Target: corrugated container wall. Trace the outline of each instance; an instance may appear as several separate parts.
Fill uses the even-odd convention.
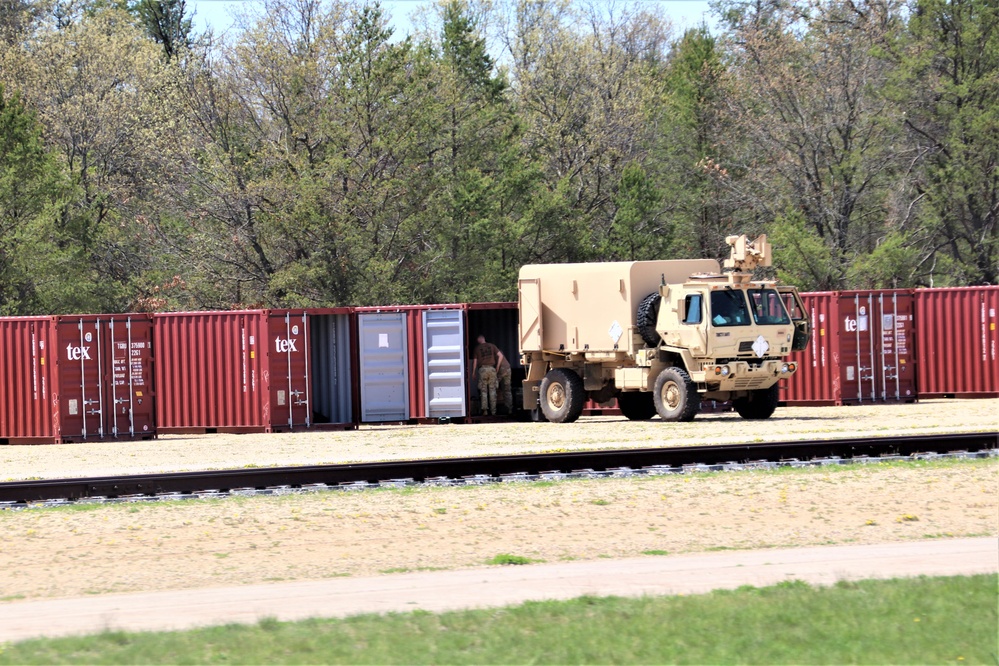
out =
[[[57,336],[55,317],[24,318],[0,318],[0,443],[55,442],[59,432],[56,363],[49,356],[54,348]]]
[[[999,308],[999,286],[970,287],[915,290],[914,295],[917,321],[920,362],[918,373],[919,397],[939,397],[978,398],[999,396],[999,373],[997,315]]]
[[[158,352],[157,405],[161,431],[186,432],[223,431],[262,431],[265,427],[263,407],[268,390],[264,382],[264,366],[268,319],[263,311],[239,311],[235,312],[209,312],[167,313],[155,315],[155,346]]]
[[[356,328],[355,319],[348,308],[308,311],[310,338],[311,366],[310,380],[312,388],[311,394],[313,419],[313,427],[342,426],[353,427],[358,419],[355,409],[354,392],[354,369],[357,363],[357,350],[353,342],[356,338]]]
[[[109,439],[149,439],[157,434],[154,404],[152,322],[149,315],[123,314],[0,319],[0,333],[4,349],[0,362],[0,385],[4,386],[0,400],[0,440],[8,442],[45,443]]]
[[[157,348],[162,350],[158,397],[161,429],[173,432],[276,432],[317,427],[353,425],[351,327],[349,308],[313,310],[264,310],[220,312],[165,313],[156,315]]]
[[[907,402],[916,400],[916,356],[914,346],[914,308],[912,292],[905,290],[872,290],[866,291],[823,292],[802,294],[802,300],[812,325],[812,337],[808,349],[792,354],[791,359],[799,363],[799,372],[781,385],[781,399],[788,404],[834,405],[875,402]]]

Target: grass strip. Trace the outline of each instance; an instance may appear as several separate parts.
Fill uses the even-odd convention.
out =
[[[256,625],[232,625],[182,632],[142,633],[106,632],[96,636],[33,640],[0,646],[0,664],[501,664],[541,663],[558,664],[709,663],[713,664],[912,663],[996,664],[999,660],[997,608],[999,576],[982,575],[966,577],[927,577],[881,581],[843,582],[827,589],[793,581],[766,588],[749,587],[694,596],[631,598],[583,598],[558,602],[534,602],[508,608],[434,614],[420,612],[286,623],[267,618]]]

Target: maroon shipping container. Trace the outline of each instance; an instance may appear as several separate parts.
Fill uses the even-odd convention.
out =
[[[999,308],[999,286],[930,289],[919,289],[914,292],[918,348],[920,359],[918,371],[918,391],[921,398],[938,397],[979,398],[999,396],[999,374],[997,316]]]
[[[359,369],[357,393],[360,397],[360,422],[431,422],[479,417],[477,381],[471,375],[471,351],[480,332],[510,359],[514,406],[519,404],[524,371],[520,363],[517,339],[517,303],[499,303],[445,304],[354,308],[358,324]]]
[[[360,397],[361,422],[428,422],[467,416],[467,384],[462,365],[465,345],[465,323],[467,306],[462,303],[355,308],[359,331],[358,336],[359,366],[357,393]]]
[[[349,341],[351,337],[349,308],[313,310],[261,310],[218,312],[163,313],[155,315],[156,346],[160,353],[160,370],[157,376],[158,411],[161,432],[276,432],[315,427],[318,419],[324,427],[352,426],[354,421],[349,399],[351,384]],[[334,367],[313,369],[313,357]],[[314,401],[314,379],[319,383],[320,403]]]
[[[0,406],[0,441],[8,443],[54,443],[110,439],[148,439],[156,436],[156,421],[154,412],[152,324],[150,315],[123,314],[0,319],[0,337],[3,347],[0,357]]]
[[[513,406],[499,405],[501,417],[522,411],[523,397],[522,385],[527,371],[521,362],[519,350],[519,329],[518,302],[504,302],[488,303],[480,302],[467,304],[467,365],[469,381],[469,414],[474,420],[481,416],[479,408],[480,402],[477,379],[471,375],[471,355],[476,343],[477,336],[481,334],[490,342],[497,346],[510,363],[511,369],[511,389]],[[503,401],[502,392],[498,390],[498,400]]]
[[[820,292],[801,294],[812,328],[812,336],[807,350],[793,353],[790,358],[799,364],[799,371],[781,385],[781,399],[788,404],[835,405],[875,402],[911,402],[917,398],[915,352],[913,344],[914,324],[914,305],[912,292],[905,290],[874,290],[868,291]]]

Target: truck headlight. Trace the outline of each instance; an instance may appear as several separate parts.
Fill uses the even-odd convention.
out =
[[[715,366],[714,370],[714,374],[723,378],[729,376],[730,372],[730,368],[727,366]]]

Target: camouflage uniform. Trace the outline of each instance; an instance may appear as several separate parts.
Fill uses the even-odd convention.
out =
[[[511,380],[511,367],[508,361],[504,358],[497,372],[497,377],[500,390],[503,398],[503,402],[506,407],[509,414],[513,414],[514,411],[513,402]]]
[[[478,386],[480,397],[480,414],[496,415],[496,394],[498,386],[496,367],[499,356],[499,349],[491,343],[486,342],[476,345],[473,354],[478,366]]]
[[[478,386],[480,397],[480,413],[487,414],[495,415],[498,383],[496,370],[491,366],[481,366],[478,371]]]

